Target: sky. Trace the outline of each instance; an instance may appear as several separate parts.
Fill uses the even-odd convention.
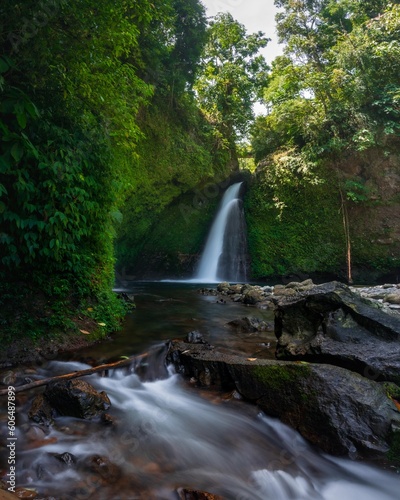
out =
[[[220,12],[230,12],[234,18],[246,27],[248,33],[253,33],[261,30],[271,41],[268,45],[262,52],[268,63],[270,64],[274,58],[282,52],[282,46],[277,43],[277,38],[275,30],[275,15],[277,10],[274,4],[274,0],[201,0],[207,10],[207,16],[213,16]]]

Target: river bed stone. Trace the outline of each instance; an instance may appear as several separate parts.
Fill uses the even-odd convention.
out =
[[[388,452],[393,434],[400,430],[400,413],[382,385],[343,368],[322,364],[273,360],[261,360],[226,354],[215,348],[211,349],[198,344],[189,344],[175,340],[171,345],[168,358],[174,365],[177,371],[189,378],[194,377],[200,386],[216,386],[224,390],[236,389],[243,397],[255,403],[267,414],[278,417],[284,422],[296,429],[311,442],[319,446],[325,451],[335,454],[347,454],[353,458],[360,457],[382,456]]]
[[[96,391],[92,385],[85,381],[80,379],[52,382],[48,384],[44,393],[44,397],[52,408],[56,410],[58,414],[63,415],[86,419],[90,419],[103,413],[110,408],[111,403],[106,393]]]

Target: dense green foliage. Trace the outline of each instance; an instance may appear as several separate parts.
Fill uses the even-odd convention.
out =
[[[194,226],[190,228],[190,233],[198,243],[188,251],[180,233],[179,225],[182,221],[188,235],[188,226],[179,210],[173,222],[169,220],[169,213],[175,213],[175,200],[194,189],[197,185],[213,179],[217,176],[224,177],[228,175],[229,152],[219,146],[213,130],[199,113],[193,101],[189,103],[186,95],[185,104],[173,109],[159,99],[139,118],[145,138],[138,147],[139,160],[136,169],[135,180],[131,195],[126,201],[122,210],[123,220],[118,232],[116,247],[118,270],[125,268],[129,275],[131,269],[140,266],[140,254],[147,251],[154,256],[157,252],[155,248],[159,244],[159,253],[192,253],[197,251],[204,232],[201,228],[196,237]],[[158,243],[154,237],[155,226],[161,224],[167,224],[165,229],[175,235],[180,245],[171,247],[171,242],[161,237]],[[202,223],[207,227],[207,218]]]
[[[266,78],[268,67],[263,56],[259,54],[259,50],[267,45],[268,39],[260,32],[252,34],[247,34],[245,27],[239,23],[228,13],[220,13],[211,21],[207,34],[207,41],[202,56],[202,62],[201,71],[195,85],[200,107],[206,114],[211,122],[216,125],[221,134],[221,141],[225,141],[230,149],[234,149],[235,142],[247,132],[250,124],[254,117],[252,105],[262,96],[262,90],[266,85]]]
[[[199,1],[168,0],[157,6],[147,1],[110,2],[106,0],[35,2],[14,0],[0,6],[0,129],[1,133],[0,170],[0,235],[2,336],[25,333],[33,336],[43,331],[71,328],[70,317],[79,326],[82,321],[91,320],[105,331],[114,330],[124,309],[112,292],[114,259],[113,240],[125,198],[133,199],[124,212],[134,211],[130,232],[142,237],[140,226],[147,228],[156,213],[176,196],[213,174],[212,158],[213,136],[194,106],[191,91],[206,31],[204,8]]]
[[[351,259],[353,247],[356,260],[365,262],[362,246],[352,235],[352,222],[353,206],[361,203],[372,204],[373,188],[365,186],[366,179],[359,174],[353,175],[346,170],[347,163],[341,160],[380,148],[382,157],[393,154],[389,146],[399,134],[400,92],[399,74],[400,26],[400,7],[397,2],[371,1],[361,2],[349,0],[308,0],[293,2],[289,0],[277,0],[276,5],[282,9],[277,16],[277,29],[280,41],[285,43],[284,54],[275,59],[264,98],[269,111],[267,116],[258,117],[252,129],[252,145],[262,181],[263,196],[274,205],[281,221],[286,218],[286,232],[295,222],[295,215],[300,209],[305,224],[301,232],[295,231],[290,245],[297,239],[297,254],[301,255],[307,246],[309,228],[313,226],[313,234],[324,234],[324,224],[314,226],[315,211],[330,211],[329,221],[336,229],[336,240],[343,243],[343,259],[347,260],[348,278],[351,279]],[[295,194],[300,187],[309,191],[316,203],[314,207],[298,206]],[[320,267],[318,257],[312,266],[305,266],[289,257],[286,251],[280,256],[291,264],[282,266],[286,272],[294,266],[298,269],[309,270]],[[254,255],[258,277],[267,271],[268,259],[263,263]],[[343,221],[342,238],[338,230],[335,210],[340,211]],[[337,251],[327,269],[338,265]],[[316,253],[326,249],[316,242]],[[250,231],[261,233],[261,228],[252,229],[250,223]],[[328,207],[320,196],[324,191]],[[370,265],[376,265],[378,261],[371,258]],[[329,250],[331,237],[326,240]]]
[[[151,93],[151,88],[136,76],[133,65],[127,61],[138,42],[138,28],[129,16],[129,5],[124,4],[114,8],[104,1],[38,3],[13,1],[1,6],[1,83],[1,154],[0,158],[1,214],[0,257],[2,264],[2,325],[4,334],[23,333],[34,335],[45,329],[66,328],[65,318],[73,314],[77,321],[83,315],[105,325],[105,331],[116,328],[116,320],[124,309],[111,292],[113,277],[113,219],[121,192],[123,174],[134,144],[141,135],[134,117],[140,106]],[[139,15],[150,16],[149,6],[144,2]],[[28,298],[35,293],[42,300],[33,301]]]
[[[280,148],[297,148],[307,162],[325,155],[341,154],[347,149],[361,150],[382,142],[382,135],[398,134],[399,102],[399,43],[400,7],[391,3],[387,9],[383,8],[378,17],[369,20],[368,12],[375,16],[377,11],[368,8],[369,2],[363,2],[364,15],[360,14],[360,2],[334,2],[326,0],[322,2],[276,2],[286,10],[278,15],[278,32],[282,41],[287,42],[285,53],[274,61],[273,68],[265,98],[272,111],[269,115],[258,120],[254,128],[254,147],[257,158],[261,159]],[[380,2],[385,7],[387,2]]]

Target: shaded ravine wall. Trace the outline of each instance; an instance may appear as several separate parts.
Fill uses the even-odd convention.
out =
[[[338,179],[339,174],[348,217],[351,246],[352,272],[354,283],[391,282],[400,282],[400,170],[399,141],[393,141],[392,145],[343,156],[337,163],[327,161],[322,175],[324,183],[316,186],[310,185],[288,191],[282,200],[286,205],[281,213],[274,205],[275,191],[262,183],[262,173],[251,183],[245,202],[253,279],[284,277],[288,279],[304,279],[310,276],[320,277],[320,281],[333,278],[347,281],[346,244],[343,223],[343,212]]]
[[[120,258],[116,265],[117,277],[124,279],[184,279],[193,278],[211,226],[223,194],[228,186],[232,183],[248,179],[249,175],[245,174],[234,174],[226,178],[219,177],[212,181],[204,182],[192,190],[179,196],[159,213],[144,236],[136,241],[134,258]]]
[[[137,250],[135,258],[131,260],[120,260],[117,264],[117,276],[123,279],[176,279],[192,277],[193,273],[217,207],[220,197],[210,199],[197,205],[199,196],[194,192],[190,192],[179,197],[162,211],[141,240],[136,242]]]
[[[250,280],[270,281],[274,282],[304,279],[311,277],[320,282],[332,279],[346,280],[346,244],[343,226],[343,215],[338,184],[338,170],[341,177],[341,183],[356,200],[346,199],[351,241],[352,271],[354,283],[391,282],[400,282],[400,160],[396,147],[391,150],[375,149],[345,157],[335,164],[327,163],[322,174],[324,181],[321,185],[307,185],[287,191],[284,199],[285,207],[281,213],[274,204],[275,192],[262,182],[262,175],[243,174],[246,181],[245,207],[251,268]],[[116,272],[134,279],[187,278],[192,277],[223,191],[233,178],[222,184],[207,182],[178,197],[157,215],[157,219],[138,242],[134,260],[119,260]]]
[[[214,184],[217,177],[226,178],[230,171],[229,152],[221,149],[215,141],[212,128],[191,102],[184,106],[173,106],[159,98],[153,102],[151,107],[142,110],[139,119],[143,137],[137,148],[137,156],[132,166],[132,185],[128,188],[129,196],[122,204],[122,219],[115,242],[116,266],[117,274],[133,275],[135,279],[159,277],[160,273],[168,274],[171,269],[184,269],[186,264],[185,254],[196,254],[204,236],[203,224],[207,225],[208,216],[213,217],[213,209],[207,205],[199,213],[196,205],[192,215],[190,208],[193,204],[194,192],[209,182]],[[189,209],[180,208],[180,204],[187,205]],[[203,201],[199,200],[198,203],[201,208]],[[208,197],[212,202],[216,197]]]

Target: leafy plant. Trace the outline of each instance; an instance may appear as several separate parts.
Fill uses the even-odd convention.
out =
[[[369,189],[362,181],[347,179],[344,184],[344,188],[346,193],[347,199],[353,201],[354,203],[358,203],[367,201],[369,197]]]

